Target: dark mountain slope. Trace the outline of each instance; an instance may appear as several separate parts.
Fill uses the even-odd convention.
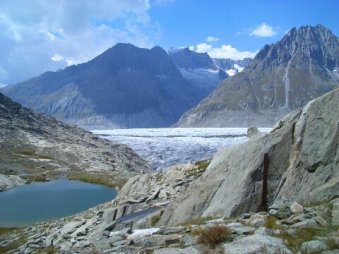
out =
[[[194,105],[204,97],[190,84],[184,79],[164,50],[159,47],[155,47],[150,50],[138,48],[129,44],[118,44],[87,63],[69,67],[59,72],[47,72],[40,76],[7,88],[3,90],[7,95],[26,106],[40,112],[48,114],[64,121],[85,126],[136,127],[156,127],[172,125],[179,118],[181,114]]]

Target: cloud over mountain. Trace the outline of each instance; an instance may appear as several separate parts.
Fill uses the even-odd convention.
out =
[[[271,37],[276,35],[277,33],[273,27],[269,25],[264,22],[263,23],[251,30],[250,36],[263,37]]]
[[[0,51],[2,58],[0,65],[0,81],[7,83],[15,83],[48,70],[54,70],[71,64],[75,64],[86,61],[92,58],[118,42],[129,42],[139,46],[148,47],[153,46],[153,40],[157,37],[159,30],[158,26],[152,23],[148,14],[151,5],[148,0],[101,1],[97,0],[69,1],[41,1],[35,0],[25,1],[13,0],[13,1],[0,1],[0,40],[2,44]]]

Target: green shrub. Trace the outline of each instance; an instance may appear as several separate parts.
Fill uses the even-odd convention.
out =
[[[288,248],[294,252],[298,252],[300,250],[302,243],[313,240],[315,236],[318,236],[323,234],[323,230],[314,228],[301,228],[297,229],[296,234],[292,235],[288,234],[285,230],[279,236],[283,241]]]
[[[160,219],[163,212],[163,211],[160,213],[155,215],[150,218],[150,226],[152,227],[156,225],[156,224]]]
[[[273,216],[268,216],[266,220],[265,225],[264,225],[266,228],[275,229],[279,228],[277,224],[276,225],[277,219],[277,218]]]

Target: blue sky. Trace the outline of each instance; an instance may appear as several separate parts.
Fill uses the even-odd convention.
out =
[[[77,64],[91,59],[119,42],[126,42],[148,48],[158,45],[166,49],[173,47],[188,47],[199,52],[207,52],[213,57],[240,59],[244,57],[251,57],[266,44],[274,43],[282,38],[287,31],[293,27],[321,24],[330,29],[334,34],[339,35],[339,0],[246,0],[242,1],[216,0],[64,0],[0,0],[0,83],[12,84],[40,74],[45,71],[63,68],[68,65]]]

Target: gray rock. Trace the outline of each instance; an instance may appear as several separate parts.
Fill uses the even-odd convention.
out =
[[[314,240],[310,241],[302,243],[301,248],[302,251],[306,253],[313,253],[323,251],[328,249],[328,246],[323,242],[319,240]]]
[[[257,127],[251,127],[249,128],[248,128],[247,132],[247,136],[250,138],[256,135],[260,134],[260,132]]]
[[[224,249],[225,253],[232,254],[238,254],[240,253],[245,254],[268,253],[275,253],[292,254],[292,252],[285,247],[281,239],[269,236],[264,235],[260,235],[254,234],[256,235],[246,236],[247,237],[237,239],[233,242],[224,244]]]
[[[306,220],[296,223],[291,226],[292,229],[297,228],[306,228],[313,227],[311,228],[317,227],[318,227],[318,226],[317,222],[313,219],[306,219]]]
[[[116,242],[118,242],[124,240],[124,237],[120,235],[112,235],[109,239],[110,243],[113,244]]]
[[[252,234],[255,230],[255,228],[254,227],[244,226],[243,224],[239,223],[229,223],[228,225],[227,223],[227,228],[229,228],[233,234],[234,233],[235,233],[239,235],[247,235]]]
[[[316,216],[314,219],[317,223],[323,227],[328,227],[329,225],[329,224],[326,220],[319,216]]]
[[[337,198],[334,203],[333,201],[332,217],[332,224],[336,226],[339,226],[339,200],[338,198]]]
[[[198,237],[196,236],[194,236],[188,235],[187,234],[183,236],[181,240],[182,240],[182,241],[186,247],[194,245],[196,245]]]
[[[154,250],[153,254],[200,254],[201,252],[196,248],[192,246],[191,247],[185,248],[184,249],[178,248],[165,248]]]
[[[247,221],[246,219],[246,224],[250,225],[251,226],[258,227],[263,226],[266,222],[267,217],[268,215],[264,214],[266,215],[260,214],[253,214]]]
[[[19,185],[25,184],[25,180],[18,176],[14,175],[8,175],[8,176],[0,174],[0,192],[3,191],[13,188]]]
[[[245,143],[221,150],[215,155],[206,171],[168,206],[159,223],[161,225],[177,225],[191,218],[198,217],[228,217],[251,211],[256,211],[261,208],[263,176],[263,159],[265,153],[269,154],[269,170],[268,183],[269,189],[267,195],[268,203],[275,203],[287,200],[303,203],[322,201],[333,199],[339,192],[339,178],[335,177],[337,165],[336,157],[338,152],[339,128],[337,121],[339,117],[339,88],[310,102],[300,111],[295,111],[283,118],[280,124],[270,133],[262,137],[254,137]],[[288,212],[285,216],[289,216]]]
[[[160,193],[161,187],[158,187],[152,191],[153,193],[146,199],[146,203],[147,203],[153,200],[158,197],[159,193]]]
[[[155,235],[146,236],[140,237],[142,238],[133,239],[133,240],[137,246],[138,245],[145,247],[144,248],[148,247],[157,246],[168,246],[169,244],[178,243],[182,240],[181,239],[182,236],[177,234],[167,235],[159,235],[153,234]]]
[[[186,227],[167,227],[169,228],[164,228],[160,230],[161,231],[156,233],[158,234],[162,234],[166,235],[173,234],[183,233],[183,232],[187,231]]]
[[[260,235],[265,235],[272,236],[274,235],[274,231],[268,228],[264,227],[262,227],[258,228],[256,231],[255,229],[255,234]]]
[[[294,202],[290,207],[290,211],[293,213],[301,213],[303,210],[303,206],[301,205],[296,202]]]

